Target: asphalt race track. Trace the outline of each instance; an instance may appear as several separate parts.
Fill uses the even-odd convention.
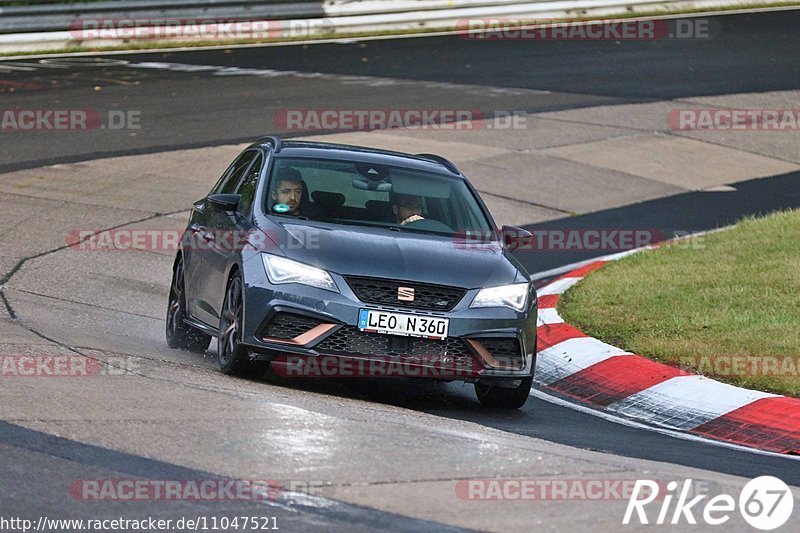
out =
[[[270,514],[284,530],[382,529],[417,530],[524,530],[537,521],[556,530],[619,527],[625,502],[477,503],[455,499],[453,485],[463,479],[505,477],[706,479],[711,487],[738,487],[744,479],[770,474],[800,488],[800,464],[796,460],[678,438],[614,422],[533,396],[517,413],[480,409],[470,385],[332,380],[296,382],[234,379],[215,372],[214,344],[205,356],[170,351],[163,342],[163,315],[172,252],[76,254],[67,249],[65,234],[77,228],[100,229],[138,224],[159,229],[181,227],[191,201],[210,186],[242,143],[275,130],[274,114],[287,109],[469,109],[490,117],[508,112],[525,113],[540,131],[411,132],[401,142],[453,149],[455,161],[476,184],[497,217],[533,230],[652,228],[664,237],[721,227],[747,216],[800,207],[800,132],[735,132],[702,139],[665,130],[662,111],[678,107],[797,108],[800,95],[800,10],[712,17],[713,39],[641,41],[474,41],[453,36],[324,44],[0,61],[0,109],[94,109],[102,119],[111,110],[134,111],[142,127],[78,132],[0,131],[0,220],[7,229],[0,237],[0,346],[12,354],[42,351],[97,357],[112,367],[128,357],[136,361],[135,379],[104,377],[94,384],[8,380],[0,392],[0,478],[4,480],[0,507],[28,517],[156,516],[161,517]],[[326,489],[307,497],[301,488],[276,502],[184,502],[91,502],[65,496],[75,479],[209,479],[321,480]],[[698,159],[676,159],[674,174],[696,175],[696,182],[640,180],[653,139],[699,150]],[[515,145],[513,156],[566,166],[577,181],[551,191],[528,185],[526,160],[506,164],[503,144]],[[531,273],[548,271],[607,251],[520,252],[519,257]],[[382,145],[399,140],[390,132],[287,131],[288,136],[337,134]],[[625,140],[635,144],[629,155],[597,162],[597,153],[580,146]],[[735,151],[746,171],[728,180],[718,164]],[[596,183],[617,183],[623,193],[586,194]],[[483,177],[489,167],[507,172],[504,186]],[[698,168],[707,148],[713,169]],[[537,136],[561,139],[539,147]],[[713,184],[702,176],[720,172]]]
[[[719,34],[707,40],[611,41],[473,41],[454,36],[336,44],[106,56],[110,59],[248,68],[327,75],[318,86],[310,77],[298,88],[297,80],[285,75],[265,79],[227,75],[221,88],[207,72],[189,74],[103,65],[77,70],[53,67],[2,71],[3,81],[29,84],[3,97],[11,105],[58,105],[68,101],[72,106],[101,109],[120,107],[142,111],[142,122],[151,126],[124,142],[111,135],[88,135],[80,139],[53,138],[46,151],[23,134],[4,141],[0,170],[24,168],[55,162],[81,160],[104,153],[124,154],[245,141],[273,130],[272,115],[276,110],[328,106],[345,109],[388,108],[399,98],[409,107],[461,109],[543,111],[722,94],[760,92],[796,89],[800,81],[800,68],[795,55],[800,39],[796,32],[797,14],[791,11],[750,15],[735,15],[716,19]],[[389,78],[395,83],[347,83],[347,77]],[[89,59],[75,59],[64,62],[86,65]],[[414,84],[410,82],[438,82],[445,86]],[[454,84],[472,85],[469,91]]]

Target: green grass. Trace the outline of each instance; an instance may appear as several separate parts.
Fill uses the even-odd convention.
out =
[[[777,213],[761,218],[747,218],[730,229],[631,256],[608,265],[584,279],[565,294],[559,302],[559,313],[569,322],[588,334],[616,346],[643,356],[698,372],[740,386],[800,397],[800,225],[800,210]],[[721,363],[731,362],[735,357],[743,367],[729,371]],[[777,362],[778,367],[762,367],[765,361]]]

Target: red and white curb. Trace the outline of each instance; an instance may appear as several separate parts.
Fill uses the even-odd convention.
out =
[[[539,344],[535,380],[545,390],[551,390],[616,415],[664,428],[766,451],[800,456],[800,399],[781,396],[732,386],[630,353],[588,336],[565,322],[559,315],[556,308],[560,295],[590,273],[607,263],[640,250],[603,257],[566,273],[538,290],[539,302],[537,329]]]

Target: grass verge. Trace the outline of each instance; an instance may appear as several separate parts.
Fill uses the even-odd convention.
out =
[[[562,317],[589,335],[634,353],[744,387],[800,397],[800,210],[776,213],[762,218],[746,218],[730,229],[683,242],[669,244],[652,251],[636,254],[608,265],[584,279],[561,298],[558,308]]]

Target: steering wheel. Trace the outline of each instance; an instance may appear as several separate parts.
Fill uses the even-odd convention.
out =
[[[424,230],[440,232],[452,232],[452,228],[445,224],[437,220],[433,219],[421,219],[405,224],[406,227]]]

